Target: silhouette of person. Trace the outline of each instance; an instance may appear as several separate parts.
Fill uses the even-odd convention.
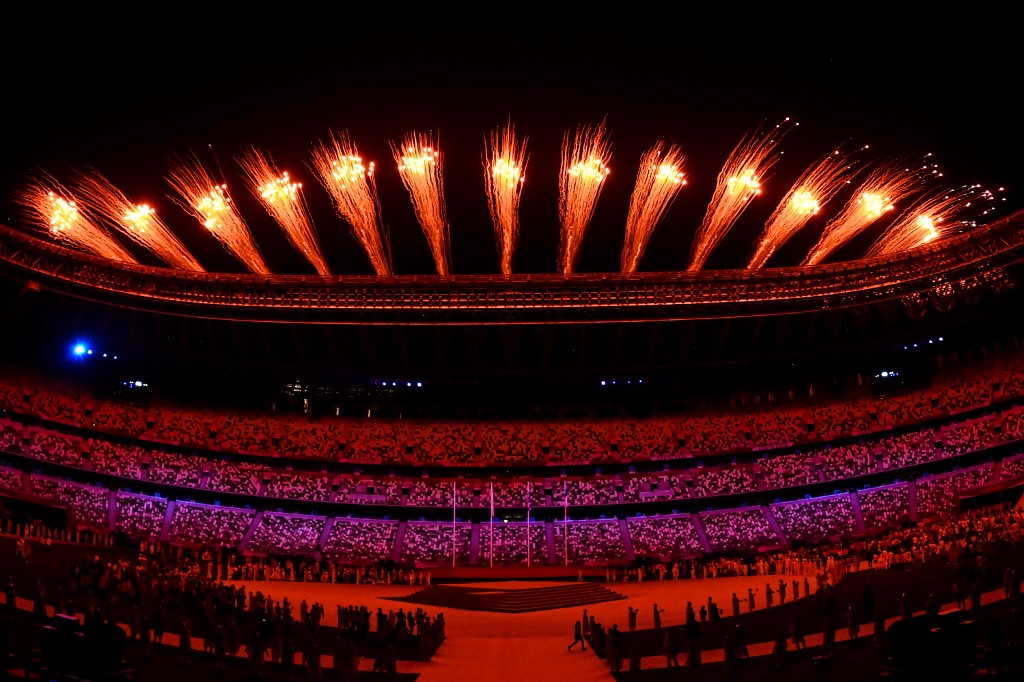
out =
[[[865,584],[862,595],[862,605],[865,621],[874,621],[874,594],[870,584]]]
[[[609,667],[612,672],[620,672],[622,668],[623,651],[622,650],[622,636],[617,624],[613,624],[607,635],[607,640],[606,657]]]
[[[749,651],[747,645],[745,631],[741,623],[736,623],[733,634],[735,642],[737,658],[749,658]]]
[[[653,603],[653,621],[655,629],[659,629],[662,623],[661,614],[666,610],[663,608],[659,608],[657,603]]]
[[[575,624],[574,629],[574,640],[568,645],[568,649],[570,652],[577,643],[581,644],[582,651],[586,651],[586,642],[583,636],[582,627],[582,621],[578,620]]]
[[[633,606],[628,606],[628,630],[631,632],[635,631],[637,627],[637,618],[639,610],[632,607]]]
[[[853,606],[850,606],[847,611],[847,622],[849,638],[853,641],[859,637],[860,623],[858,616]]]
[[[802,621],[798,613],[794,618],[792,624],[792,638],[794,650],[799,650],[807,647],[806,643]]]
[[[733,592],[731,597],[732,611],[732,615],[735,617],[740,615],[740,601],[735,592]]]
[[[679,645],[677,628],[667,628],[664,638],[664,646],[667,664],[667,667],[679,667],[678,654]]]
[[[782,667],[785,660],[787,648],[787,635],[785,627],[780,627],[776,637],[773,649],[773,654],[776,660],[776,667]]]

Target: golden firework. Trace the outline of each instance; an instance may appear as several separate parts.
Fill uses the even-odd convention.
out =
[[[330,272],[321,251],[302,193],[302,183],[293,182],[288,172],[278,170],[269,155],[255,149],[251,149],[237,160],[246,175],[251,191],[283,230],[289,241],[313,266],[320,276],[328,276]]]
[[[374,178],[374,162],[365,163],[346,132],[330,136],[329,142],[323,142],[314,147],[312,154],[313,166],[321,183],[331,196],[335,210],[349,225],[354,235],[363,247],[377,276],[391,276],[392,269],[387,237],[382,223],[380,204]]]
[[[953,220],[968,209],[994,200],[992,193],[977,184],[953,190],[934,193],[918,202],[898,217],[876,240],[866,251],[865,258],[894,255],[943,238],[960,228],[971,228],[975,226],[972,221]]]
[[[561,231],[558,258],[558,269],[563,274],[572,274],[583,237],[590,223],[606,177],[611,172],[608,166],[611,156],[611,147],[604,122],[597,125],[579,127],[571,137],[567,132],[563,137],[559,183],[559,214]]]
[[[703,267],[711,253],[747,208],[751,199],[761,193],[761,185],[768,172],[778,159],[777,148],[786,132],[788,118],[768,132],[757,131],[744,137],[734,149],[719,173],[714,194],[692,244],[688,271],[696,271]]]
[[[409,133],[401,145],[391,144],[401,179],[409,194],[420,226],[426,238],[434,260],[437,273],[442,276],[450,275],[449,229],[443,191],[442,157],[436,145],[428,134]]]
[[[907,169],[896,163],[889,163],[876,168],[868,177],[838,215],[826,224],[823,233],[804,259],[801,265],[808,266],[818,264],[884,215],[895,209],[895,205],[921,188],[922,178],[921,172]]]
[[[112,225],[126,236],[147,249],[170,266],[178,269],[201,272],[205,270],[171,230],[157,215],[155,210],[147,204],[135,204],[99,172],[79,173],[74,189],[90,213]]]
[[[801,175],[766,222],[747,267],[753,269],[762,267],[780,247],[809,222],[849,181],[851,166],[848,155],[835,151],[821,159]]]
[[[194,216],[219,242],[251,271],[258,274],[267,275],[271,273],[251,235],[248,226],[235,208],[228,192],[227,184],[216,180],[201,164],[196,157],[187,160],[174,163],[167,177],[168,183],[176,193],[178,202],[184,210]]]
[[[512,271],[512,257],[519,237],[519,204],[524,181],[527,156],[525,139],[518,141],[511,122],[504,129],[492,131],[484,156],[485,185],[489,208],[498,246],[502,274],[509,275]]]
[[[127,263],[138,263],[128,250],[103,230],[77,203],[72,193],[49,174],[42,173],[15,194],[15,199],[26,211],[27,220],[41,228],[57,240],[78,249],[112,260]]]
[[[671,206],[686,181],[682,168],[685,157],[680,148],[673,145],[665,149],[665,142],[659,141],[641,157],[636,183],[631,198],[626,224],[624,244],[620,259],[620,271],[627,274],[635,272],[651,235]]]

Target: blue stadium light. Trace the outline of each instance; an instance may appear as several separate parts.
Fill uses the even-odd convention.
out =
[[[85,344],[81,343],[77,343],[72,347],[72,352],[77,356],[81,356],[85,354],[88,349]]]

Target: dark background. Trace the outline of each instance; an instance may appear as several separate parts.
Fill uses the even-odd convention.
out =
[[[255,146],[302,182],[326,260],[334,274],[373,275],[362,248],[337,216],[309,166],[311,148],[333,132],[348,131],[364,158],[377,163],[377,182],[397,275],[433,275],[434,263],[395,167],[390,145],[412,132],[432,133],[442,150],[453,274],[498,273],[498,258],[485,196],[482,155],[487,134],[510,120],[529,142],[519,242],[512,266],[515,273],[555,273],[558,242],[558,173],[562,138],[582,125],[606,123],[613,148],[610,174],[579,254],[576,272],[617,272],[627,211],[640,155],[660,140],[683,148],[688,183],[645,249],[640,271],[683,270],[722,165],[744,135],[789,119],[793,122],[762,192],[712,254],[706,269],[744,267],[765,219],[802,171],[836,147],[866,148],[865,162],[927,159],[940,167],[945,188],[978,184],[996,196],[985,221],[1021,210],[1020,57],[1011,19],[974,8],[896,15],[891,7],[831,6],[804,14],[778,7],[759,9],[640,5],[609,12],[591,5],[568,5],[542,12],[506,6],[459,10],[381,6],[310,11],[298,6],[238,11],[149,6],[132,12],[23,8],[5,26],[0,55],[5,71],[0,223],[32,231],[13,195],[32,173],[43,171],[64,179],[73,170],[96,168],[133,200],[149,202],[209,271],[242,273],[243,267],[170,199],[166,177],[172,158],[194,152],[219,164],[273,272],[313,273],[244,186],[234,158]],[[948,348],[975,349],[1016,330],[1016,313],[1001,300],[911,320],[899,309],[831,313],[792,321],[787,318],[644,324],[465,328],[313,328],[215,323],[144,315],[23,290],[17,281],[4,288],[5,318],[16,331],[0,348],[55,367],[75,337],[134,361],[138,376],[180,383],[190,398],[220,396],[268,405],[286,381],[352,392],[351,406],[380,408],[393,398],[367,393],[383,380],[424,381],[437,393],[396,399],[408,415],[413,404],[431,409],[450,399],[472,409],[494,400],[494,414],[523,414],[544,400],[543,414],[574,404],[634,401],[642,412],[685,395],[725,394],[747,387],[823,391],[830,377],[868,375],[900,361],[926,372],[933,358],[910,362],[899,353],[905,344],[944,336]],[[847,197],[842,194],[771,260],[769,266],[797,265]],[[834,256],[857,259],[883,226],[880,222]],[[644,378],[646,388],[599,394],[599,380],[635,381]]]
[[[374,9],[305,11],[301,7],[237,12],[165,8],[157,14],[28,10],[8,25],[4,53],[6,95],[0,221],[30,229],[10,193],[38,169],[64,179],[71,169],[96,168],[133,200],[149,202],[209,270],[242,271],[241,265],[171,200],[165,179],[172,157],[192,152],[222,167],[232,193],[274,272],[313,272],[243,185],[235,157],[255,146],[303,185],[327,262],[336,274],[373,274],[361,248],[335,213],[309,165],[310,149],[332,131],[347,130],[365,159],[377,162],[377,182],[398,274],[433,274],[433,261],[395,167],[390,145],[412,132],[433,133],[443,154],[453,273],[498,273],[498,259],[483,187],[483,143],[490,131],[510,120],[527,140],[528,159],[514,272],[556,272],[558,173],[562,137],[580,126],[605,121],[613,148],[608,179],[580,251],[577,272],[617,271],[627,209],[640,155],[660,140],[683,148],[688,183],[646,249],[640,270],[676,270],[685,267],[694,234],[712,195],[717,173],[742,136],[789,118],[798,124],[786,137],[762,192],[714,253],[706,268],[744,266],[764,220],[805,167],[840,145],[868,149],[863,161],[916,160],[931,154],[949,188],[976,183],[997,194],[999,215],[1022,207],[1018,184],[1023,138],[1017,101],[1021,61],[1005,17],[968,12],[894,15],[890,8],[832,8],[825,14],[637,6],[605,15],[595,7],[563,7],[564,16],[494,6],[482,15],[438,8],[412,13],[382,5]],[[846,197],[841,195],[768,265],[796,265]],[[857,258],[881,228],[876,225],[837,258]]]

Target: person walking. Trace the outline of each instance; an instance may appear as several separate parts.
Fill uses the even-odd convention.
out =
[[[568,645],[568,649],[570,652],[577,643],[581,644],[581,649],[586,652],[586,641],[583,636],[583,630],[582,621],[578,620],[575,624],[574,629],[574,640]]]
[[[679,645],[677,628],[671,627],[666,629],[664,640],[664,647],[666,658],[666,667],[670,668],[674,667],[678,668],[680,665],[678,659]]]
[[[794,618],[792,624],[792,633],[791,633],[794,651],[795,650],[805,649],[807,645],[806,642],[803,625],[800,615],[798,613]]]
[[[853,606],[847,608],[847,623],[849,639],[855,640],[859,637],[860,625],[859,617]]]
[[[583,638],[583,621],[578,621],[572,629],[572,642],[567,649],[571,651],[573,646],[580,644],[582,649],[585,651],[587,650],[587,640]]]

